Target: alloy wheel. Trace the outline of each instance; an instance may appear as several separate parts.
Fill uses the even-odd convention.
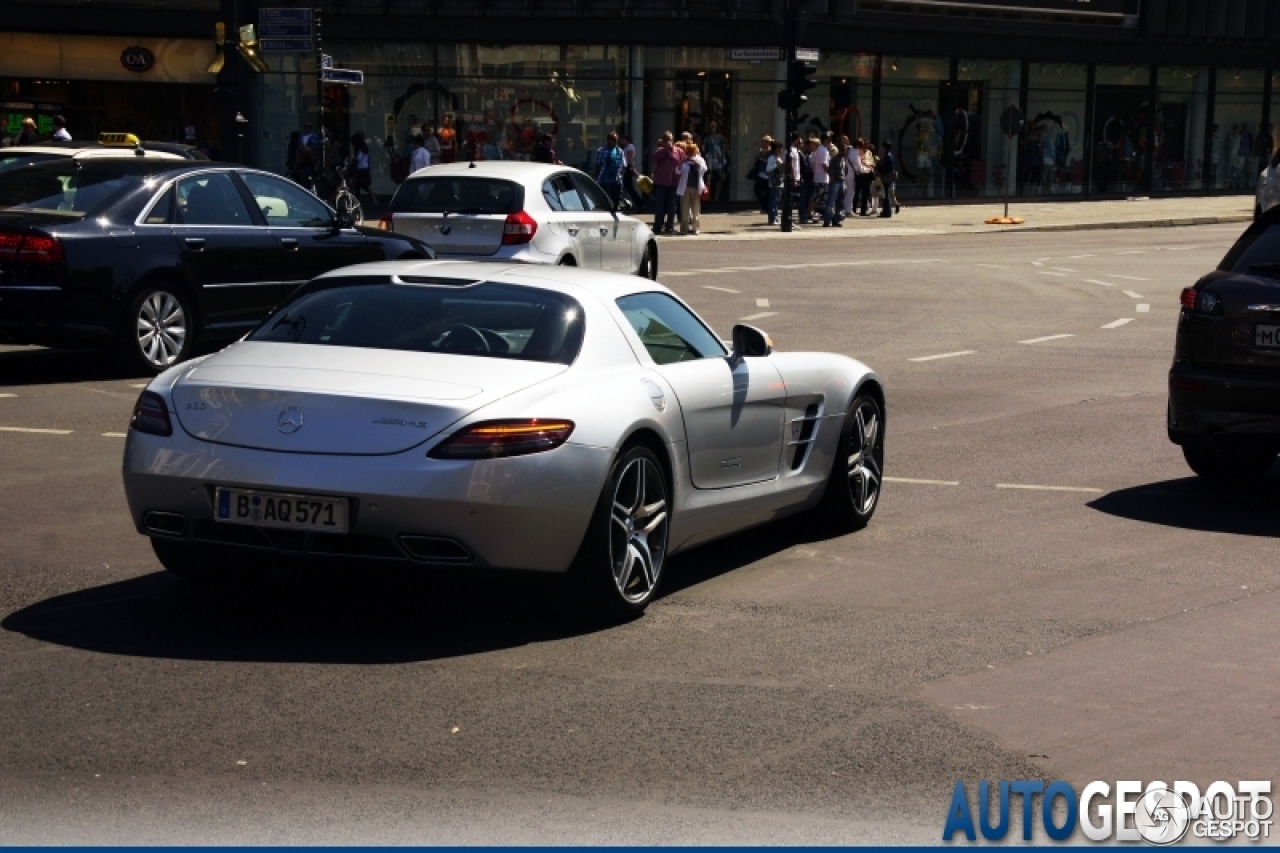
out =
[[[850,454],[848,458],[848,477],[850,490],[857,514],[865,516],[873,510],[881,487],[883,460],[883,450],[880,440],[881,422],[878,409],[872,401],[867,400],[855,411],[850,439]]]
[[[661,472],[651,460],[642,457],[631,459],[618,478],[612,503],[610,526],[610,559],[615,584],[620,595],[630,604],[640,604],[649,598],[657,586],[666,554],[668,516],[664,480]]]
[[[149,294],[140,304],[136,321],[136,331],[139,350],[147,363],[157,368],[167,367],[175,363],[183,351],[188,334],[186,313],[178,299],[172,294],[165,291],[156,291]]]

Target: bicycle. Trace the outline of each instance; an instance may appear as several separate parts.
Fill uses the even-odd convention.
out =
[[[352,223],[357,226],[363,224],[364,218],[362,206],[357,196],[347,186],[347,167],[348,163],[344,161],[337,170],[338,178],[338,184],[334,194],[333,205],[340,216],[345,213]]]

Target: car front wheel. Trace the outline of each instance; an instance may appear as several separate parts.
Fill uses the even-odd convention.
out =
[[[128,366],[155,375],[191,356],[195,338],[194,316],[187,298],[176,288],[169,284],[143,286],[131,301],[119,342]]]

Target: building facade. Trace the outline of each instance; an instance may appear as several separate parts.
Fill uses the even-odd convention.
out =
[[[73,13],[57,14],[57,0],[21,11],[0,10],[0,31],[15,39],[61,37],[63,57],[81,55],[73,39],[171,39],[178,47],[155,46],[171,80],[122,69],[104,42],[95,69],[116,63],[105,91],[136,107],[132,114],[100,105],[79,92],[92,68],[64,60],[57,69],[0,50],[0,80],[7,102],[63,104],[73,128],[154,121],[152,134],[195,135],[223,155],[284,172],[291,133],[320,120],[339,141],[359,131],[372,142],[375,191],[392,191],[414,134],[433,127],[448,158],[526,158],[537,133],[553,133],[561,161],[585,167],[609,130],[620,130],[646,152],[662,131],[688,131],[711,143],[715,195],[722,200],[751,199],[749,171],[763,135],[781,136],[783,117],[776,103],[786,64],[770,56],[781,39],[782,0],[211,0],[167,0],[159,17],[152,0],[79,0]],[[1247,0],[810,0],[800,43],[820,50],[816,86],[803,110],[802,128],[893,141],[900,157],[901,198],[1096,197],[1249,191],[1272,153],[1275,46],[1280,45],[1280,2]],[[315,52],[263,51],[267,71],[255,73],[230,49],[221,74],[199,70],[212,51],[213,23],[224,20],[231,40],[243,24],[258,24],[263,7],[315,7],[324,49],[337,66],[364,71],[363,86],[320,85]],[[1028,121],[1013,140],[1001,131],[1000,115],[1013,105]]]

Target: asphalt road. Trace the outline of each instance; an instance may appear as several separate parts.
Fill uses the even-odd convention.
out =
[[[1219,261],[1239,225],[1136,231],[732,242],[670,239],[662,243],[664,279],[724,334],[740,318],[769,330],[780,350],[836,350],[866,360],[888,383],[888,477],[879,514],[865,532],[824,540],[798,522],[779,522],[672,559],[662,596],[638,622],[600,631],[559,608],[552,588],[523,578],[426,573],[279,575],[245,598],[210,597],[167,577],[127,520],[119,474],[123,431],[142,380],[111,375],[92,354],[0,347],[0,843],[927,842],[939,840],[953,783],[1022,778],[1195,780],[1269,779],[1280,762],[1277,599],[1280,476],[1250,495],[1216,492],[1195,481],[1164,433],[1165,384],[1181,289]]]

